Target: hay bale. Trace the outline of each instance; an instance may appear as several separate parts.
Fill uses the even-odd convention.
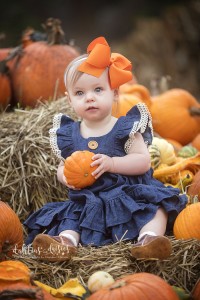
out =
[[[131,257],[130,252],[131,246],[131,242],[121,242],[97,248],[88,246],[89,247],[79,247],[77,255],[68,262],[56,263],[48,263],[40,261],[36,258],[35,258],[31,249],[22,251],[22,254],[16,256],[15,258],[20,260],[29,266],[34,275],[34,279],[38,280],[51,286],[57,288],[70,278],[78,277],[80,281],[86,284],[90,275],[99,270],[103,270],[111,274],[116,279],[132,273],[143,272],[148,272],[159,276],[165,280],[170,284],[183,288],[188,292],[191,292],[200,275],[200,241],[194,239],[188,240],[176,240],[172,235],[170,238],[173,247],[173,251],[170,258],[162,261],[154,259],[148,260],[143,259],[137,260]]]
[[[52,153],[49,142],[49,136],[48,132],[52,125],[53,116],[59,112],[64,112],[76,120],[76,117],[71,109],[67,104],[66,98],[62,98],[54,102],[43,104],[39,107],[32,110],[23,110],[17,109],[13,112],[6,112],[1,114],[0,133],[0,190],[1,200],[7,202],[19,216],[22,223],[30,213],[38,209],[48,202],[61,201],[67,198],[67,189],[57,182],[56,171],[58,162],[56,158]],[[132,258],[130,254],[131,242],[122,242],[98,248],[90,247],[79,247],[77,256],[73,257],[71,261],[59,263],[47,263],[39,261],[34,257],[32,248],[23,248],[21,254],[16,255],[13,259],[18,259],[25,263],[33,272],[35,279],[56,288],[63,284],[68,278],[77,277],[86,284],[88,279],[91,274],[98,270],[104,270],[108,272],[116,279],[128,274],[139,272],[149,272],[160,276],[171,284],[184,288],[187,292],[191,291],[200,274],[199,270],[200,260],[200,241],[194,240],[181,241],[170,237],[173,247],[173,252],[169,259],[163,261],[155,260],[136,260]]]
[[[67,189],[57,181],[56,175],[56,171],[59,161],[52,153],[49,141],[49,130],[52,126],[53,117],[56,113],[61,112],[66,113],[75,119],[74,113],[68,105],[65,97],[56,101],[40,105],[37,109],[25,110],[17,109],[13,112],[5,112],[1,114],[0,135],[0,190],[1,200],[7,202],[14,210],[23,222],[26,219],[29,213],[43,206],[46,202],[59,201],[63,200],[67,198]]]

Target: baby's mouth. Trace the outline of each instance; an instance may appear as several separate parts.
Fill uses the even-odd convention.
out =
[[[96,110],[97,108],[92,106],[88,108],[87,107],[87,111],[92,110]]]

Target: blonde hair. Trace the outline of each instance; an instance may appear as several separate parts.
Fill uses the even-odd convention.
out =
[[[80,56],[71,61],[67,67],[64,73],[64,81],[66,89],[68,89],[69,86],[73,86],[81,76],[83,73],[77,70],[78,66],[84,61],[87,59],[88,55],[89,54],[84,54]]]

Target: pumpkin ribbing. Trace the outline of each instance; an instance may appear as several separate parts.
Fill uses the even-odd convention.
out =
[[[90,296],[87,300],[104,300],[113,299],[124,300],[122,299],[131,300],[150,300],[154,299],[159,300],[178,300],[178,297],[171,286],[161,278],[158,276],[153,274],[141,272],[142,273],[137,273],[125,276],[107,287],[101,289]]]
[[[11,50],[10,48],[6,48],[4,49],[0,49],[0,109],[2,108],[6,108],[6,107],[10,102],[12,94],[11,88],[11,84],[10,79],[8,75],[8,68],[6,65],[5,59],[8,55]]]
[[[7,286],[18,282],[22,282],[28,284],[30,284],[30,280],[31,272],[29,268],[23,263],[21,261],[17,261],[10,260],[6,261],[0,262],[0,291],[7,287]]]
[[[168,138],[173,139],[177,141],[183,145],[190,143],[197,134],[200,133],[200,105],[196,99],[188,92],[186,90],[178,89],[172,89],[162,94],[154,97],[152,103],[150,110],[152,115],[154,129],[158,134],[164,138]]]
[[[8,256],[12,257],[13,253],[13,250],[16,251],[22,247],[23,241],[23,230],[22,225],[18,217],[14,211],[5,203],[2,201],[0,201],[0,257],[4,258],[4,253]]]
[[[147,88],[142,85],[136,84],[132,84],[134,85],[127,85],[127,91],[124,87],[120,93],[119,92],[119,97],[118,101],[114,101],[113,104],[112,111],[112,115],[117,118],[122,117],[120,116],[125,116],[127,113],[132,107],[140,102],[145,103],[150,110],[151,102],[150,94]],[[126,92],[124,92],[125,89]]]
[[[67,180],[68,184],[73,186],[77,188],[84,188],[84,187],[92,185],[95,181],[95,177],[90,174],[98,167],[91,167],[90,165],[92,162],[92,158],[94,154],[94,153],[84,150],[86,151],[76,151],[69,157],[65,160],[64,170],[64,174]]]
[[[174,234],[177,239],[188,239],[193,238],[200,239],[200,230],[199,232],[200,224],[200,217],[199,219],[200,211],[200,202],[196,203],[194,203],[189,205],[180,212],[175,221],[173,230]]]
[[[39,101],[45,101],[54,100],[64,95],[65,89],[63,77],[65,69],[70,62],[80,54],[76,48],[66,44],[64,44],[63,37],[63,32],[59,23],[58,20],[50,20],[48,19],[46,23],[47,37],[47,41],[38,41],[31,43],[26,47],[22,49],[23,55],[17,55],[14,61],[14,66],[11,73],[12,77],[13,87],[16,102],[19,102],[24,107],[28,106],[33,107],[37,105]]]

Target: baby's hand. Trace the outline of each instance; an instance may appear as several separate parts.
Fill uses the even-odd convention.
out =
[[[64,185],[65,185],[69,188],[75,190],[81,190],[79,188],[75,188],[74,186],[68,184],[67,181],[66,177],[63,175],[63,181]]]
[[[114,167],[113,162],[113,158],[106,155],[102,154],[95,154],[91,159],[95,161],[91,163],[91,167],[98,165],[98,167],[92,174],[95,178],[96,179],[100,177],[103,173],[108,172],[113,172]]]

